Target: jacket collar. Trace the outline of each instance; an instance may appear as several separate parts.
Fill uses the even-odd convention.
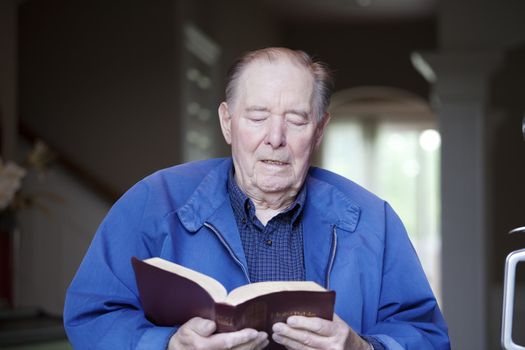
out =
[[[321,178],[312,176],[312,168],[307,178],[308,194],[306,199],[307,203],[305,207],[310,208],[309,214],[313,212],[313,208],[318,213],[317,216],[323,216],[323,221],[346,231],[355,232],[360,216],[360,207],[356,204],[346,195],[334,186]]]
[[[358,206],[353,204],[351,200],[334,186],[314,176],[317,172],[311,170],[307,179],[308,193],[303,220],[304,261],[307,280],[314,281],[328,289],[330,288],[329,282],[332,266],[336,256],[336,249],[339,240],[355,231],[360,215],[360,210]]]
[[[232,165],[232,158],[227,158],[207,174],[186,202],[177,212],[180,221],[188,231],[195,232],[201,228],[205,222],[212,218],[220,218],[216,211],[224,212],[226,205],[230,206],[227,185],[228,173]],[[329,183],[323,180],[321,175],[311,176],[312,169],[306,179],[308,185],[305,208],[310,208],[307,214],[320,213],[324,222],[350,232],[355,231],[360,217],[360,208],[345,194]]]
[[[360,208],[346,195],[324,179],[328,173],[311,168],[307,177],[307,193],[303,216],[303,234],[305,267],[307,279],[329,288],[329,278],[332,264],[335,258],[338,238],[355,231],[360,217]],[[212,226],[225,242],[229,248],[231,253],[241,264],[247,277],[247,263],[227,190],[227,184],[228,172],[232,165],[232,159],[226,159],[208,173],[185,203],[177,212],[180,221],[189,232],[195,233],[206,223]],[[336,227],[342,231],[338,234]]]
[[[225,205],[224,201],[229,201],[227,190],[227,178],[229,170],[232,166],[232,162],[231,158],[227,158],[208,173],[190,196],[184,205],[177,210],[177,214],[184,227],[190,232],[195,232],[200,229],[207,220],[220,208]]]

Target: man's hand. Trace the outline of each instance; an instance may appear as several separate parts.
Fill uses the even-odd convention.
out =
[[[268,335],[264,332],[258,332],[253,329],[244,329],[236,332],[213,334],[216,329],[215,322],[202,318],[196,317],[191,319],[180,327],[177,331],[171,338],[168,345],[168,350],[194,350],[203,349],[218,350],[223,349],[246,350],[257,350],[262,349],[268,345]]]
[[[273,339],[278,343],[283,345],[288,349],[323,349],[356,350],[369,350],[371,346],[356,333],[340,318],[334,313],[334,320],[330,321],[314,317],[292,316],[288,318],[286,323],[277,323],[273,325]]]

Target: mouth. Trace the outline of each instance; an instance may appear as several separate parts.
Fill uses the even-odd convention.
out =
[[[261,161],[264,163],[269,165],[284,166],[289,164],[281,161],[273,160],[266,159]]]

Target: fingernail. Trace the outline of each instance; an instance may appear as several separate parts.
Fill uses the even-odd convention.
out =
[[[262,339],[266,339],[268,336],[269,335],[265,332],[260,332],[259,331],[258,336],[262,341]]]
[[[272,336],[273,340],[278,343],[282,343],[281,342],[282,337],[279,335],[275,333]]]
[[[284,327],[285,326],[281,323],[277,323],[273,325],[272,330],[275,332],[279,333],[283,331]]]
[[[297,318],[293,316],[292,316],[288,318],[286,323],[291,326],[296,325],[297,321]]]

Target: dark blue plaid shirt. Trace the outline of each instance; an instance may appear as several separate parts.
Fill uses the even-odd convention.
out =
[[[253,203],[242,191],[238,186],[234,178],[233,167],[228,177],[228,190],[231,203],[243,246],[248,266],[249,276],[251,282],[283,280],[305,280],[305,271],[303,253],[303,239],[301,217],[306,195],[306,185],[302,188],[293,204],[287,209],[274,217],[264,226],[255,215],[255,208]]]
[[[255,208],[252,201],[246,196],[238,186],[234,178],[233,167],[228,176],[228,190],[231,203],[243,246],[248,266],[250,281],[255,282],[275,280],[305,280],[305,272],[303,252],[303,238],[301,218],[306,196],[306,185],[302,188],[293,204],[286,210],[274,217],[264,226],[255,215]],[[362,336],[369,343],[373,350],[384,350],[385,346],[372,336]]]

